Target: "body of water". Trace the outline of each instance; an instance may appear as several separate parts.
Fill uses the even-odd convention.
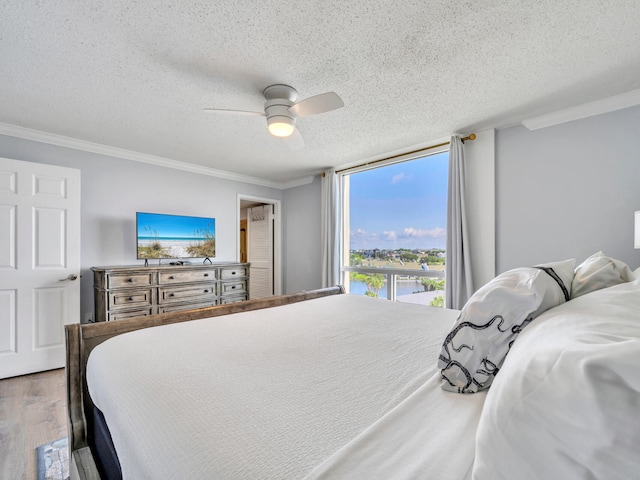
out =
[[[420,282],[411,280],[412,281],[396,281],[396,288],[397,296],[408,295],[418,292],[424,292],[424,288]],[[349,286],[351,294],[364,295],[367,290],[367,285],[363,282],[355,281],[351,280]],[[382,298],[387,298],[387,287],[386,282],[377,295]]]
[[[157,242],[163,243],[170,242],[182,242],[182,243],[195,241],[196,242],[203,242],[208,239],[205,237],[198,237],[194,236],[182,237],[152,236],[138,236],[139,242],[146,245]]]

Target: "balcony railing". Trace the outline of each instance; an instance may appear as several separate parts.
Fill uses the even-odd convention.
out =
[[[433,270],[410,269],[379,267],[381,268],[369,267],[342,266],[341,271],[344,285],[349,293],[350,277],[349,273],[353,272],[365,274],[380,274],[385,277],[387,288],[387,300],[397,301],[397,281],[399,277],[445,279],[445,271]]]

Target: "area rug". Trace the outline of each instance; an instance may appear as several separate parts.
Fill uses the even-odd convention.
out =
[[[69,477],[69,463],[68,442],[66,437],[40,446],[36,448],[37,458],[37,480],[67,480]]]

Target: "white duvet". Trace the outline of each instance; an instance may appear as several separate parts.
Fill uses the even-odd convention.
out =
[[[478,429],[476,457],[473,475],[474,480],[551,479],[627,480],[640,478],[640,279],[580,296],[537,317],[520,335],[508,355],[488,394]]]
[[[187,479],[418,478],[459,479],[468,477],[473,464],[475,432],[485,395],[481,394],[464,396],[440,390],[436,361],[444,338],[459,312],[348,295],[338,295],[271,309],[200,320],[137,331],[115,337],[95,348],[89,359],[87,377],[90,395],[104,414],[112,435],[125,479]]]

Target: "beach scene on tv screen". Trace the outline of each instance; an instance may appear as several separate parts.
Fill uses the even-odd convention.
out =
[[[209,218],[145,213],[137,213],[137,258],[141,259],[174,258],[198,258],[215,257],[215,219]]]

